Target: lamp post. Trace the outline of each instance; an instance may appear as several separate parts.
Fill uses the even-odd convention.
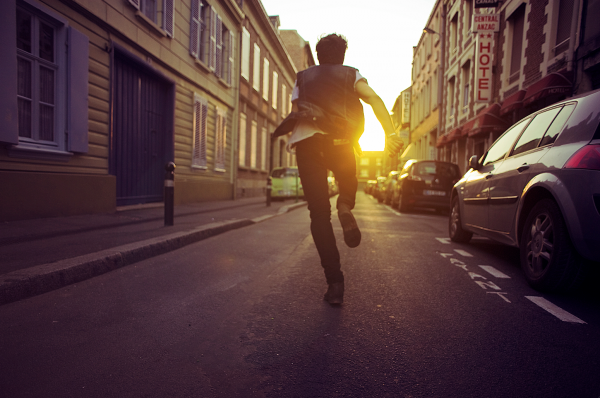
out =
[[[440,16],[440,32],[437,32],[427,27],[423,28],[423,32],[431,34],[437,34],[440,38],[441,45],[440,48],[440,64],[438,70],[438,93],[437,97],[438,111],[438,122],[437,135],[436,139],[441,136],[443,119],[443,96],[444,92],[443,88],[445,68],[445,47],[446,13],[445,3],[442,0]]]

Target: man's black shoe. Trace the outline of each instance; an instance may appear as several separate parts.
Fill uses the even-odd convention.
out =
[[[334,305],[338,305],[343,303],[344,287],[344,282],[330,283],[327,291],[324,295],[324,300],[329,302],[329,304]]]
[[[351,248],[355,248],[360,244],[361,240],[361,233],[354,217],[350,210],[347,206],[340,206],[338,209],[338,215],[341,225],[343,229],[344,239],[345,243]]]

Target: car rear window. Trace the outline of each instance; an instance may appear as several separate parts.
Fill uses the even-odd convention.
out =
[[[274,171],[273,169],[272,176],[274,178],[282,178],[288,176],[295,176],[296,174],[296,169],[275,169]]]
[[[434,176],[442,176],[451,178],[455,178],[459,177],[459,170],[457,166],[453,164],[442,163],[426,162],[422,162],[424,163],[419,163],[414,166],[414,175],[425,176],[429,175]]]
[[[562,130],[567,120],[575,108],[575,104],[568,104],[563,107],[559,114],[556,117],[548,129],[546,133],[540,142],[540,146],[548,145],[554,143],[559,134]]]

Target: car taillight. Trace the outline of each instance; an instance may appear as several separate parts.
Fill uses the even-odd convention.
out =
[[[586,145],[575,153],[567,162],[564,167],[568,169],[583,169],[600,170],[600,145]]]

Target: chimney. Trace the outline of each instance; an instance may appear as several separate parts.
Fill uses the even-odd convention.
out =
[[[279,34],[280,20],[279,16],[277,15],[275,16],[269,16],[269,19],[276,33]]]

